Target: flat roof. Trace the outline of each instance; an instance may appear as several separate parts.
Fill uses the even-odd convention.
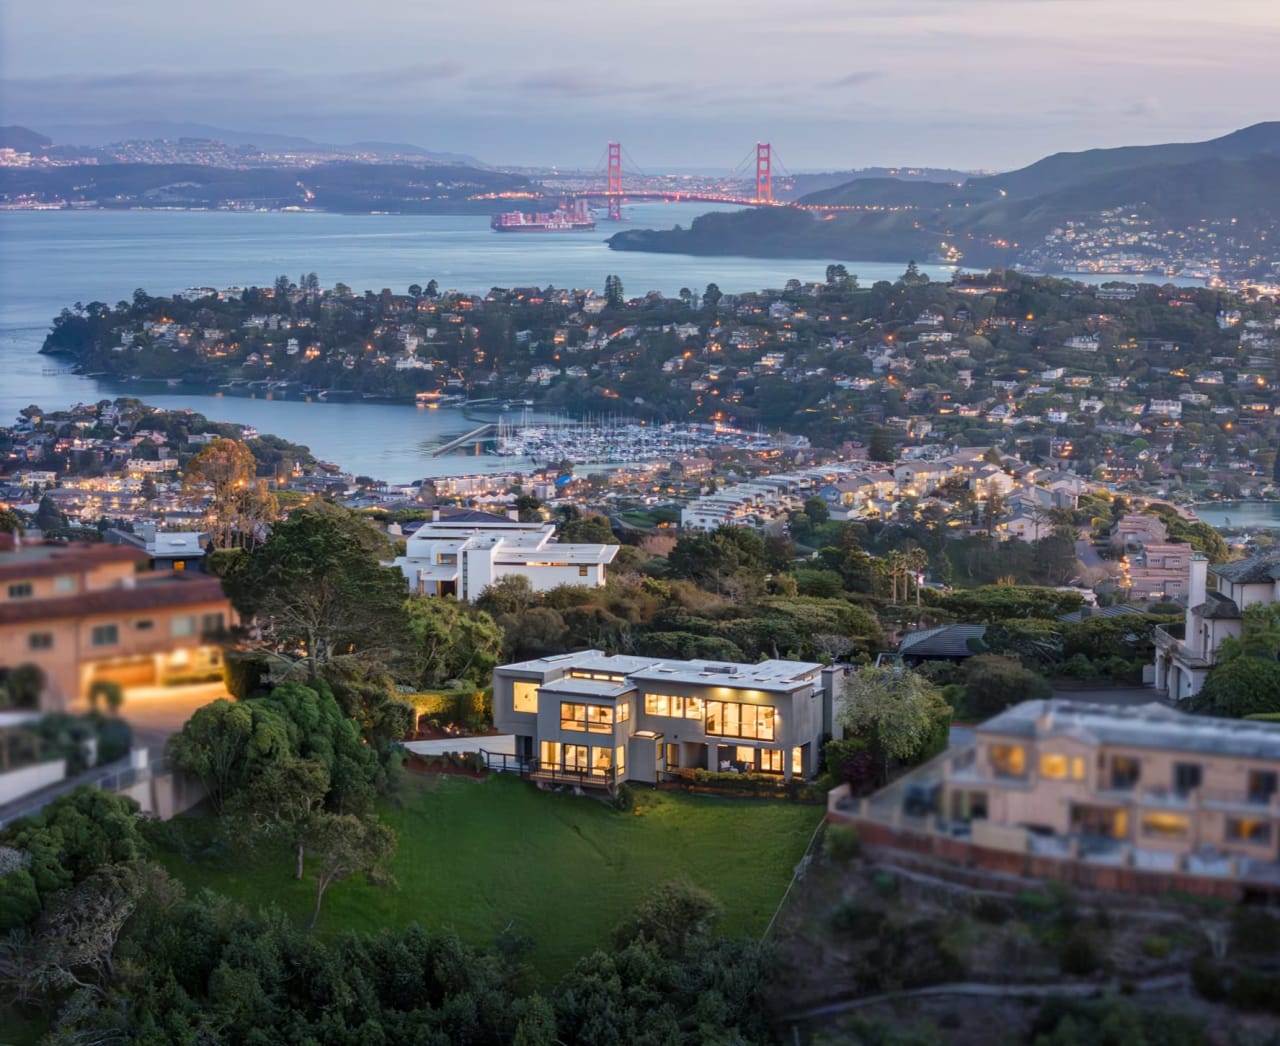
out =
[[[603,698],[617,698],[636,691],[633,684],[608,681],[585,679],[567,676],[541,684],[540,689],[564,695]]]
[[[1067,737],[1089,743],[1273,760],[1280,760],[1280,724],[1187,714],[1155,702],[1139,706],[1114,706],[1055,699],[1022,702],[978,726],[978,734],[995,734],[1037,739]]]

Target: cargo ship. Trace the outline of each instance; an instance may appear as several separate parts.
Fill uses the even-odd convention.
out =
[[[582,199],[576,202],[572,210],[564,209],[551,212],[530,213],[515,211],[495,215],[491,221],[491,229],[503,232],[558,232],[589,231],[595,229],[595,222],[586,200]]]

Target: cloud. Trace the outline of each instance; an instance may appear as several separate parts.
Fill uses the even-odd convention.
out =
[[[567,67],[533,73],[516,80],[512,86],[518,90],[570,97],[589,97],[632,95],[656,95],[683,92],[689,86],[666,82],[637,82],[619,78],[617,74],[601,70],[593,71]]]
[[[462,76],[465,70],[461,64],[453,62],[436,62],[438,63],[415,64],[374,71],[347,74],[343,79],[354,85],[381,88],[412,87],[422,84],[453,80]]]

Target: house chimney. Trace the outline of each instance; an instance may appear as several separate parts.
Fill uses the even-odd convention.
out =
[[[1187,603],[1188,610],[1200,605],[1205,602],[1208,564],[1208,560],[1206,556],[1198,552],[1192,555],[1190,563],[1189,580]]]

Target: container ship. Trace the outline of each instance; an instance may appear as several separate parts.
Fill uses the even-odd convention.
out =
[[[595,229],[595,222],[586,200],[582,199],[576,202],[572,210],[560,210],[553,212],[530,213],[515,211],[495,215],[491,221],[491,229],[502,232],[556,232],[589,231]]]

